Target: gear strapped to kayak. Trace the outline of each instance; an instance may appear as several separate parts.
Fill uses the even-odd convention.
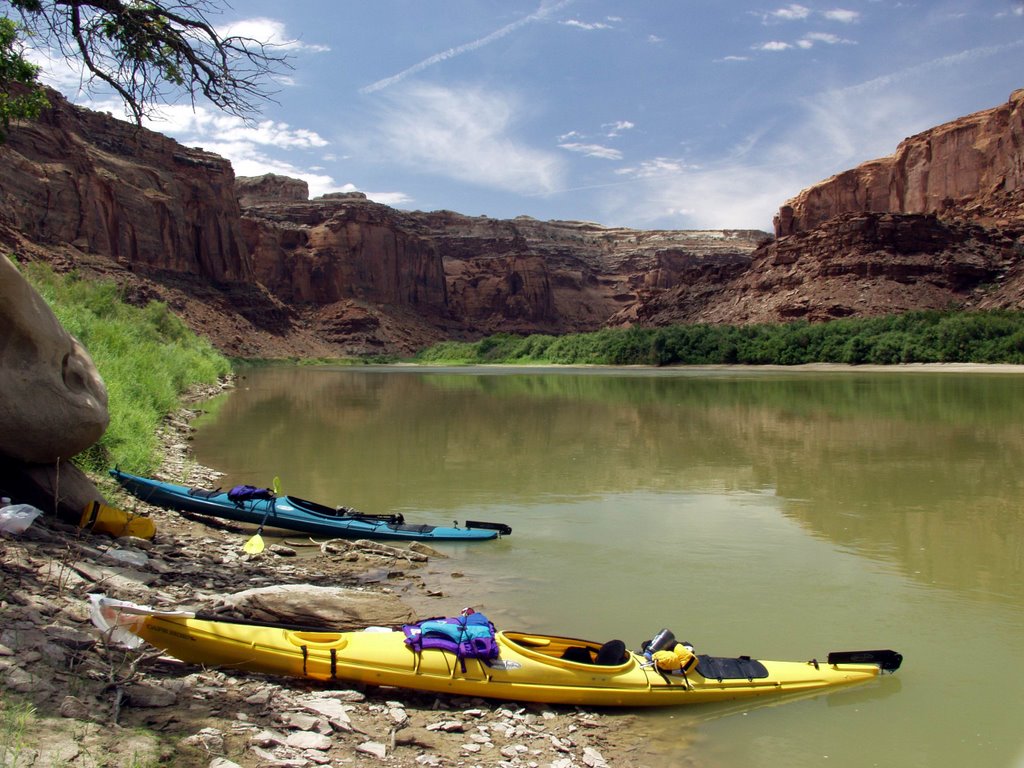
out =
[[[499,649],[495,639],[495,628],[485,615],[468,608],[460,617],[437,617],[412,624],[403,626],[403,631],[406,636],[405,644],[418,653],[431,649],[437,649],[454,653],[459,661],[462,672],[466,672],[465,658],[476,658],[486,663],[498,657]]]

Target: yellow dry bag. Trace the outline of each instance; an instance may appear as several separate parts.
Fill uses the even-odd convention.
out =
[[[125,512],[115,507],[103,504],[97,500],[85,505],[79,527],[88,529],[95,533],[104,533],[116,538],[127,536],[132,536],[144,539],[151,539],[155,534],[155,525],[150,518]]]

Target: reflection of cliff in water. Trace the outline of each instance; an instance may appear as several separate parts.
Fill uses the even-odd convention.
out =
[[[223,405],[214,424],[200,431],[195,444],[200,460],[228,471],[230,481],[265,482],[276,473],[297,495],[356,506],[370,511],[429,510],[461,515],[474,505],[525,504],[550,496],[581,497],[643,490],[696,492],[775,491],[786,503],[787,513],[814,534],[899,566],[917,580],[976,591],[982,595],[1024,597],[1019,504],[1024,484],[1024,401],[1019,377],[945,374],[692,374],[459,373],[270,369],[253,371]]]

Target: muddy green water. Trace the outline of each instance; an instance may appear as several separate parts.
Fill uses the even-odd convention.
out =
[[[1024,766],[1024,376],[1009,374],[718,371],[328,368],[251,369],[200,423],[194,446],[198,460],[227,473],[225,481],[267,484],[277,474],[286,493],[372,512],[402,512],[409,521],[444,524],[469,518],[507,522],[515,533],[495,543],[441,546],[450,559],[431,562],[426,576],[445,593],[423,610],[441,615],[473,604],[503,627],[625,641],[632,647],[666,626],[704,652],[796,660],[823,656],[830,650],[894,648],[906,655],[903,670],[871,684],[799,700],[633,713],[622,726],[643,730],[659,765],[857,767]]]

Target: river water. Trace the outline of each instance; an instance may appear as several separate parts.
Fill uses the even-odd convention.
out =
[[[442,524],[471,519],[507,522],[514,534],[497,542],[440,545],[449,558],[431,561],[425,577],[444,594],[421,608],[422,616],[452,613],[469,604],[483,610],[500,627],[625,642],[634,648],[664,626],[709,654],[804,660],[835,650],[894,648],[906,656],[900,672],[869,684],[798,700],[625,713],[622,726],[642,730],[659,765],[744,766],[1024,767],[1024,375],[944,372],[772,371],[725,369],[469,369],[277,367],[245,371],[236,390],[211,403],[194,439],[197,460],[226,473],[225,483],[266,484],[279,475],[285,493],[371,512],[402,512],[409,521]]]

